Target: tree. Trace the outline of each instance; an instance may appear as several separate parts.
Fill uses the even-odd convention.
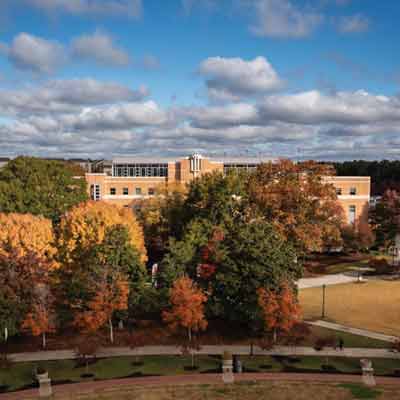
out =
[[[99,337],[95,335],[85,335],[78,340],[75,346],[75,351],[78,357],[82,359],[85,364],[86,375],[90,374],[89,373],[89,362],[91,358],[95,358],[99,348],[101,345],[101,341]]]
[[[207,297],[203,291],[197,287],[193,281],[187,277],[182,277],[175,282],[170,292],[170,298],[171,310],[165,310],[162,315],[164,322],[167,323],[170,329],[175,332],[182,328],[186,330],[187,332],[189,342],[192,342],[192,333],[205,330],[207,326],[207,320],[205,319],[204,308],[204,304],[207,300]]]
[[[343,224],[343,209],[337,201],[335,189],[332,185],[325,182],[324,177],[331,175],[335,172],[331,167],[311,162],[300,163],[296,164],[288,160],[282,160],[278,163],[266,163],[259,166],[254,174],[250,175],[249,186],[249,193],[250,203],[265,216],[266,220],[271,222],[286,239],[293,243],[296,249],[302,253],[307,253],[313,251],[320,251],[329,246],[338,246],[341,242],[340,229]]]
[[[31,332],[33,336],[42,336],[42,346],[45,350],[47,342],[45,334],[55,332],[55,318],[53,306],[53,299],[51,294],[44,285],[36,286],[36,292],[40,292],[36,296],[35,300],[22,323],[22,328]]]
[[[114,276],[112,279],[104,279],[104,281],[97,284],[95,290],[95,294],[91,300],[86,304],[76,304],[75,307],[79,310],[76,314],[74,320],[74,325],[80,329],[84,334],[93,335],[97,333],[97,331],[107,323],[109,324],[110,334],[110,342],[113,343],[114,339],[112,317],[115,311],[123,310],[127,310],[128,306],[129,286],[128,282]]]
[[[87,186],[83,171],[77,176],[76,168],[63,161],[56,161],[27,157],[18,157],[13,160],[9,161],[5,167],[0,170],[0,212],[15,213],[28,213],[36,215],[41,215],[54,221],[58,221],[59,217],[75,205],[83,201],[87,200]]]
[[[400,195],[395,191],[391,190],[387,190],[380,201],[372,211],[371,216],[372,221],[376,235],[377,244],[387,249],[395,244],[396,237],[400,232]]]
[[[184,209],[183,206],[187,192],[186,187],[180,184],[168,183],[167,185],[163,185],[156,188],[156,196],[143,200],[138,203],[138,207],[137,215],[139,220],[143,227],[146,246],[150,259],[150,264],[160,262],[166,252],[168,242],[170,237],[180,238],[182,234]]]
[[[40,288],[48,287],[48,277],[50,269],[43,260],[39,259],[34,253],[30,252],[21,256],[16,253],[0,254],[0,280],[1,284],[0,297],[0,323],[1,335],[7,340],[8,337],[20,332],[24,320],[29,319],[29,315],[37,303],[40,296]]]
[[[102,242],[93,245],[81,253],[80,259],[75,253],[74,263],[68,263],[63,266],[58,275],[60,297],[64,302],[65,313],[73,316],[73,324],[86,334],[94,334],[108,322],[110,331],[110,341],[114,342],[113,325],[112,321],[118,312],[127,312],[129,307],[132,312],[140,301],[141,295],[145,287],[146,271],[138,252],[132,244],[128,228],[124,225],[115,225],[107,228]]]
[[[263,220],[255,220],[250,223],[238,220],[226,230],[223,240],[215,242],[215,255],[213,261],[216,267],[216,271],[210,279],[202,280],[204,287],[212,293],[208,303],[210,313],[215,317],[238,322],[245,324],[249,327],[253,327],[257,322],[259,312],[257,290],[261,287],[274,289],[284,280],[292,284],[302,276],[302,265],[297,260],[297,256],[294,249],[276,230],[272,225]]]
[[[45,218],[28,214],[21,214],[9,213],[11,214],[0,213],[0,254],[7,256],[11,254],[16,257],[23,257],[29,253],[33,253],[41,260],[53,261],[56,251],[54,244],[54,236],[51,221]],[[54,269],[57,265],[54,263],[50,263]]]
[[[287,283],[283,283],[280,287],[278,291],[268,290],[264,288],[259,288],[257,292],[258,294],[258,302],[262,313],[262,317],[265,331],[273,333],[273,341],[276,342],[278,334],[280,332],[288,334],[291,330],[299,321],[301,313],[299,304],[293,291]]]
[[[89,249],[103,241],[108,228],[118,225],[125,226],[129,233],[129,240],[133,247],[137,250],[141,262],[145,262],[147,259],[144,243],[143,231],[136,219],[132,211],[126,208],[102,202],[89,201],[85,203],[81,203],[63,216],[60,223],[58,240],[60,256],[64,263],[70,263],[79,258]]]

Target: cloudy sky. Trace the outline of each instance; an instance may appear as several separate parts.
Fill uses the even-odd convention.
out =
[[[15,156],[19,154],[54,157],[108,157],[123,155],[185,155],[194,151],[210,155],[257,155],[330,160],[400,158],[400,0],[200,0],[0,0],[0,156]]]

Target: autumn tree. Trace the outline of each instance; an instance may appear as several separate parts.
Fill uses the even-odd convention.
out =
[[[34,254],[41,260],[53,261],[56,253],[56,249],[54,245],[54,238],[52,225],[51,221],[45,218],[28,214],[21,214],[9,213],[11,214],[0,213],[0,254],[7,256],[11,254],[16,257],[24,256],[30,253]],[[52,267],[57,267],[54,263]]]
[[[39,303],[40,295],[40,289],[45,288],[48,290],[48,277],[50,269],[46,262],[38,258],[37,255],[31,252],[21,256],[16,253],[12,253],[5,254],[0,254],[0,280],[1,284],[0,297],[0,324],[1,334],[5,339],[22,331],[23,322],[31,319],[30,315]],[[40,324],[43,322],[31,321],[36,324]]]
[[[103,202],[98,202],[90,201],[78,205],[64,215],[60,221],[58,243],[60,251],[60,256],[64,263],[70,263],[79,258],[89,249],[98,244],[103,242],[107,229],[113,226],[120,225],[125,226],[129,233],[129,240],[132,245],[137,251],[140,257],[140,262],[145,262],[147,259],[144,243],[143,231],[133,213],[130,209]]]
[[[254,174],[251,174],[249,181],[249,193],[250,203],[265,216],[266,220],[271,222],[284,237],[295,245],[296,249],[303,253],[322,250],[326,247],[341,245],[340,229],[344,221],[342,208],[338,202],[334,186],[326,182],[325,177],[333,174],[334,170],[330,166],[318,164],[311,161],[297,164],[287,160],[282,160],[276,163],[266,163],[259,166]]]
[[[77,204],[87,199],[87,186],[83,171],[76,171],[76,167],[63,161],[57,161],[41,159],[29,157],[18,157],[6,163],[8,164],[0,170],[0,212],[41,215],[54,221],[58,221],[61,215]]]
[[[47,343],[47,334],[55,332],[56,328],[55,323],[54,299],[48,287],[43,284],[35,286],[35,297],[32,304],[29,306],[29,310],[21,326],[23,330],[28,330],[34,336],[42,336],[42,346],[45,350]]]
[[[207,320],[205,319],[204,308],[204,304],[207,300],[207,297],[203,291],[188,277],[182,277],[175,282],[170,292],[170,299],[171,309],[163,311],[162,318],[172,331],[177,332],[182,329],[186,330],[188,339],[190,342],[192,339],[192,333],[205,330],[207,327]]]
[[[392,246],[395,245],[396,237],[400,232],[400,196],[395,190],[387,190],[380,201],[372,211],[371,216],[372,221],[376,235],[377,244],[387,249]]]
[[[63,314],[73,315],[73,324],[85,334],[93,334],[108,323],[110,331],[110,341],[114,342],[113,319],[119,311],[125,313],[130,309],[133,313],[140,300],[146,281],[146,270],[139,253],[132,243],[130,233],[126,225],[115,225],[107,228],[102,242],[93,245],[82,252],[82,258],[75,257],[75,263],[66,263],[59,273],[59,293],[62,300],[61,309]]]
[[[276,342],[278,333],[288,334],[291,330],[299,321],[301,314],[301,310],[294,292],[287,283],[283,283],[277,290],[259,288],[257,292],[258,296],[258,301],[262,316],[265,331],[273,333],[273,341]]]

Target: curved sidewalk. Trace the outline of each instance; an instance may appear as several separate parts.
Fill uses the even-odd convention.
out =
[[[170,376],[119,379],[113,380],[53,386],[54,395],[53,399],[70,398],[71,395],[78,394],[81,396],[106,392],[111,395],[113,391],[135,389],[142,387],[148,387],[186,385],[209,384],[222,384],[222,374],[191,374],[193,375]],[[307,382],[313,383],[317,382],[342,383],[361,383],[361,375],[315,374],[275,373],[244,373],[235,375],[235,382],[254,381]],[[33,389],[11,393],[0,394],[0,400],[35,400],[39,398],[37,389]],[[376,381],[377,385],[384,385],[400,387],[400,378],[376,377]]]

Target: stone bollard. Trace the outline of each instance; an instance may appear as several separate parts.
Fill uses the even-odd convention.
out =
[[[51,379],[47,378],[41,378],[39,381],[39,397],[48,397],[52,396],[52,390],[51,383]]]
[[[360,362],[362,370],[362,382],[367,386],[376,386],[376,382],[374,376],[374,370],[372,367],[372,362],[369,360],[365,359],[361,359]]]
[[[224,383],[233,383],[234,381],[233,366],[233,362],[231,353],[227,352],[224,352],[223,356],[222,375],[222,379]]]

